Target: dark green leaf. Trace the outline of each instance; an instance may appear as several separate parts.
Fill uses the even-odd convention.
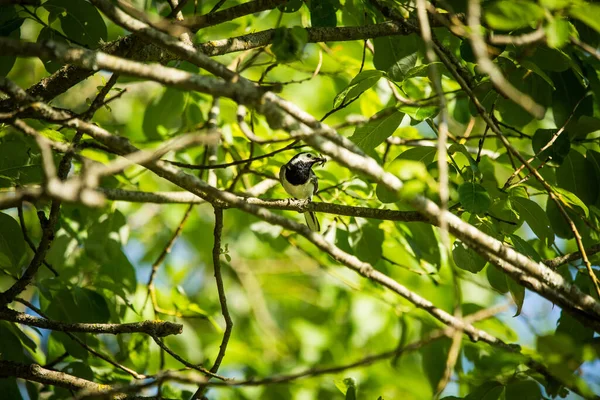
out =
[[[0,267],[12,267],[12,269],[16,270],[21,266],[21,261],[25,256],[26,246],[19,223],[12,217],[4,213],[0,212]]]
[[[110,312],[105,298],[97,292],[86,288],[76,288],[78,287],[72,289],[73,296],[78,312],[83,319],[78,322],[103,323],[109,322],[110,317]]]
[[[487,261],[484,259],[472,249],[467,247],[461,242],[457,240],[454,245],[452,251],[452,255],[455,263],[458,268],[474,273],[480,272],[484,267]]]
[[[570,148],[570,141],[567,134],[566,136],[564,132],[560,134],[552,145],[538,155],[539,161],[544,161],[549,157],[558,164],[562,164],[565,157],[569,154]],[[532,139],[532,148],[537,155],[543,147],[544,148],[556,133],[558,131],[554,129],[537,129]]]
[[[69,375],[73,375],[86,380],[90,381],[94,381],[94,374],[90,366],[82,362],[71,362],[61,370]]]
[[[552,94],[552,107],[555,124],[559,128],[563,127],[571,116],[571,122],[575,122],[579,116],[584,114],[583,104],[580,104],[580,101],[584,96],[586,89],[572,70],[569,69],[559,74],[557,73],[552,74],[552,78],[555,83],[556,90]],[[545,65],[540,63],[538,61],[538,65]]]
[[[25,18],[19,17],[14,6],[6,6],[1,8],[0,13],[0,37],[4,36],[14,39],[20,39],[20,28]],[[0,55],[0,76],[7,76],[15,64],[16,56],[6,56]]]
[[[338,0],[310,0],[309,5],[310,14],[311,18],[311,23],[312,27],[334,27],[337,25],[337,21],[336,12],[339,7],[339,3]]]
[[[27,362],[25,355],[23,346],[17,335],[12,330],[12,328],[8,322],[0,321],[0,336],[3,340],[0,340],[0,359],[5,360],[23,363]]]
[[[443,340],[437,340],[421,349],[423,369],[431,387],[434,393],[444,374],[445,368],[445,363],[439,361],[447,359],[450,343],[448,339],[444,338]]]
[[[346,88],[336,95],[332,107],[337,108],[343,104],[357,97],[376,84],[383,75],[382,71],[374,70],[368,70],[360,73],[354,78]]]
[[[492,381],[483,384],[472,391],[469,395],[465,397],[465,400],[497,400],[501,399],[504,391],[504,386],[498,382]]]
[[[529,257],[533,260],[537,262],[541,262],[542,260],[540,256],[531,244],[523,239],[519,236],[515,235],[509,235],[516,250],[521,253]]]
[[[509,289],[506,279],[506,275],[501,272],[498,268],[492,265],[489,265],[486,271],[488,281],[493,288],[498,291],[502,293],[507,293]]]
[[[488,5],[484,9],[484,13],[485,20],[489,26],[495,29],[508,31],[528,27],[533,27],[544,17],[544,10],[538,5],[532,2],[521,0],[500,0]]]
[[[273,42],[270,50],[275,54],[278,63],[288,63],[301,59],[304,49],[308,40],[308,34],[306,30],[298,25],[291,28],[280,28],[276,29],[273,38]]]
[[[518,380],[510,383],[506,385],[505,394],[505,400],[538,400],[542,398],[542,394],[539,385],[536,381],[532,380]]]
[[[297,11],[301,8],[304,3],[303,0],[287,0],[285,3],[278,6],[278,9],[285,13],[292,13]]]
[[[489,215],[491,216],[498,230],[504,234],[509,234],[515,231],[522,223],[522,219],[513,207],[512,202],[505,198],[497,198],[493,202],[489,210]]]
[[[22,400],[23,398],[19,389],[16,378],[0,378],[0,393],[2,393],[2,397],[6,399],[15,400]]]
[[[350,139],[363,150],[368,151],[372,150],[393,134],[400,124],[404,116],[404,112],[396,111],[390,114],[388,109],[384,109],[377,114],[389,114],[379,119],[376,114],[373,120],[362,126],[357,127]]]
[[[506,282],[510,292],[511,296],[517,307],[516,312],[514,316],[520,315],[524,301],[525,297],[525,288],[516,282],[510,277],[506,276]]]
[[[594,204],[598,198],[599,186],[598,177],[596,177],[593,164],[577,151],[572,149],[556,172],[557,183],[561,187],[573,193],[585,204]]]
[[[541,207],[535,202],[522,197],[511,197],[510,200],[517,212],[519,213],[520,217],[524,219],[532,230],[538,237],[549,245],[553,244],[554,238],[554,232],[553,232],[547,215]]]
[[[45,40],[52,40],[61,43],[67,43],[67,40],[61,36],[53,29],[49,27],[43,27],[40,32],[37,39],[37,43],[40,43]],[[42,62],[46,70],[51,74],[55,72],[63,66],[63,64],[59,62],[52,60],[48,59],[44,59]]]
[[[461,184],[458,189],[460,202],[466,211],[476,214],[482,214],[488,211],[491,205],[491,199],[485,188],[481,185],[473,182],[466,182]]]
[[[355,252],[356,256],[367,263],[374,264],[382,257],[382,247],[384,239],[384,232],[377,225],[369,223],[362,226],[361,229],[360,237],[355,245]]]
[[[155,98],[153,102],[147,106],[142,125],[145,136],[150,140],[159,140],[164,138],[165,134],[171,133],[182,125],[182,111],[185,103],[186,95],[183,91],[172,88],[167,88],[159,97]]]
[[[107,28],[103,20],[96,7],[84,0],[49,0],[42,5],[51,13],[58,14],[61,23],[61,27],[65,35],[77,43],[93,49],[99,47],[102,41],[107,40]]]
[[[376,69],[387,72],[392,80],[398,81],[402,81],[407,73],[415,66],[416,60],[416,52],[418,48],[419,37],[415,34],[411,34],[406,36],[387,36],[374,39],[374,51],[373,63]]]

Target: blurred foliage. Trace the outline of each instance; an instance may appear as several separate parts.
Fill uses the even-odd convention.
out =
[[[386,20],[367,0],[291,0],[280,7],[199,30],[194,39],[200,43],[277,27],[272,44],[266,48],[215,57],[254,81],[282,84],[281,95],[332,126],[343,124],[338,131],[407,183],[402,196],[421,194],[439,200],[436,139],[439,108],[419,35],[376,37],[369,51],[362,41],[310,43],[304,27],[363,26]],[[441,325],[429,315],[341,266],[305,239],[233,208],[225,211],[222,254],[225,289],[235,327],[219,374],[243,379],[268,377],[307,369],[342,365],[424,339]],[[555,379],[549,379],[527,365],[523,357],[465,339],[443,397],[474,399],[535,399],[567,396],[566,383],[587,396],[600,393],[598,337],[592,331],[502,274],[469,247],[455,239],[446,258],[437,228],[421,222],[370,221],[356,217],[320,215],[326,240],[372,265],[449,312],[459,300],[465,315],[511,299],[517,304],[511,311],[474,324],[506,341],[523,345],[524,353],[548,366]],[[158,318],[183,322],[184,334],[166,338],[166,344],[188,361],[210,367],[222,343],[223,321],[212,269],[213,215],[210,204],[197,206],[158,272],[155,283],[159,307],[186,318],[154,313],[146,297],[151,267],[179,224],[187,206],[114,202],[99,210],[64,203],[48,261],[60,274],[56,276],[42,266],[26,297],[53,319],[68,322],[128,322]],[[564,202],[587,247],[600,239],[600,61],[574,44],[575,38],[599,50],[600,5],[580,0],[483,1],[485,33],[519,35],[543,28],[546,42],[494,47],[494,61],[511,83],[548,110],[544,119],[536,120],[519,105],[497,93],[486,76],[479,74],[468,39],[454,35],[445,27],[433,29],[438,39],[475,77],[475,93],[488,111],[493,110],[511,143],[529,159]],[[538,181],[524,173],[509,179],[519,165],[477,116],[476,109],[447,69],[438,62],[451,116],[450,131],[456,140],[449,150],[450,207],[459,217],[537,261],[577,250],[571,229]],[[446,365],[451,340],[443,338],[410,352],[342,372],[275,385],[209,389],[208,399],[421,399],[434,397]],[[208,95],[181,91],[123,75],[108,96],[126,93],[97,112],[91,121],[143,147],[151,147],[182,133],[204,129],[213,100]],[[39,7],[1,6],[0,35],[34,41],[51,39],[93,49],[129,34],[106,19],[87,1],[47,0]],[[53,365],[57,370],[107,384],[129,381],[129,375],[92,355],[67,335],[0,322],[0,359]],[[356,206],[411,211],[395,194],[331,161],[316,171],[321,189],[317,201]],[[145,336],[135,334],[112,337],[77,334],[81,341],[146,376],[182,367]],[[33,140],[0,125],[0,189],[42,182],[41,156]],[[0,212],[0,291],[8,288],[32,258],[23,236],[16,209]],[[287,143],[251,144],[236,123],[236,103],[222,98],[218,123],[223,139],[216,156],[220,164],[262,155],[284,147]],[[278,172],[297,150],[287,150],[249,164],[214,170],[219,188],[241,193]],[[0,73],[27,88],[62,67],[56,62],[0,55]],[[178,189],[139,166],[133,166],[101,183],[106,187],[152,192]],[[52,105],[83,113],[110,76],[102,70],[55,99]],[[65,389],[1,378],[1,397],[9,399],[70,398],[73,394]],[[49,201],[24,206],[24,226],[35,244],[42,235],[36,212],[49,213]],[[578,261],[561,267],[560,274],[594,296],[585,267]],[[51,140],[69,142],[75,133],[41,121],[27,121]],[[285,137],[283,132],[272,132],[263,116],[253,113],[247,118],[258,138]],[[196,165],[205,162],[206,149],[196,148],[167,155],[168,159]],[[154,18],[169,14],[168,1],[135,1],[131,3]],[[116,158],[84,138],[82,156],[104,164]],[[186,398],[196,389],[191,385],[167,383],[160,388],[164,398]],[[206,14],[217,1],[187,2],[183,15]],[[452,0],[436,3],[441,9],[466,12],[466,0]],[[406,16],[416,15],[413,1],[389,2]],[[169,66],[196,73],[204,73],[186,62],[171,62]],[[279,184],[260,197],[287,198]],[[550,147],[539,152],[563,127],[564,131]],[[370,119],[359,125],[348,123],[359,115]],[[280,212],[287,217],[301,222],[296,212]],[[75,160],[71,173],[79,173],[83,165]],[[226,8],[242,2],[227,1]]]

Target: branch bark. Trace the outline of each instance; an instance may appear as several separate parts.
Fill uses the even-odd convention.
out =
[[[172,335],[176,335],[182,333],[183,325],[165,321],[144,321],[135,323],[115,324],[83,323],[66,323],[37,317],[5,308],[0,311],[0,320],[8,321],[30,326],[34,326],[39,328],[65,332],[78,332],[98,334],[108,334],[143,333],[153,336],[162,337]]]

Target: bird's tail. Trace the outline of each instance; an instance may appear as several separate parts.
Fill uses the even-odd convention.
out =
[[[320,224],[318,219],[315,213],[311,211],[308,211],[304,213],[304,214],[307,226],[308,226],[310,230],[316,232],[320,232]]]

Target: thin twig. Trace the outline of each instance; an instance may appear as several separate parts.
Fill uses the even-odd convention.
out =
[[[227,347],[233,326],[233,322],[228,309],[226,295],[221,270],[221,264],[220,259],[221,251],[221,240],[223,225],[223,210],[218,207],[214,207],[215,221],[214,234],[214,243],[212,252],[214,272],[222,314],[225,321],[225,329],[219,351],[214,363],[210,370],[213,373],[217,373],[220,366],[225,355]],[[206,388],[206,385],[200,385],[192,398],[196,399],[202,396]]]

